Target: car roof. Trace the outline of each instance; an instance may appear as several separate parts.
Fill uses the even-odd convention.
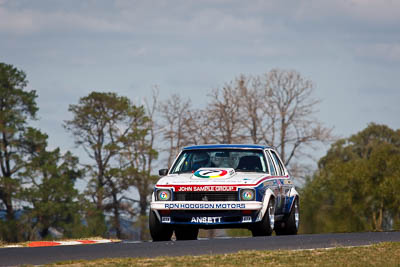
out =
[[[272,148],[272,147],[264,145],[248,144],[211,144],[209,145],[199,145],[184,147],[183,150],[187,150],[204,149],[261,149]]]

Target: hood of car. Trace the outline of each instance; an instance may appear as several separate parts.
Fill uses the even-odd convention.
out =
[[[201,168],[193,173],[188,173],[172,174],[162,177],[157,183],[157,185],[209,185],[216,184],[221,185],[252,184],[256,184],[260,180],[268,176],[269,175],[265,173],[255,172],[237,172],[232,168]]]

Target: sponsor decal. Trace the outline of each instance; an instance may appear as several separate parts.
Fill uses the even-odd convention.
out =
[[[163,205],[165,209],[244,209],[246,208],[246,204],[242,203],[232,203],[234,204],[228,203],[167,203]]]
[[[195,172],[194,175],[195,176],[199,178],[203,178],[210,179],[223,177],[227,175],[228,173],[228,171],[227,170],[223,170],[207,169],[200,169]]]
[[[275,180],[272,180],[264,182],[264,184],[263,185],[265,186],[276,185],[279,183]]]
[[[175,186],[176,191],[216,191],[237,191],[237,187],[235,186]]]
[[[192,217],[191,222],[192,223],[210,223],[208,224],[215,223],[221,223],[221,218],[223,217]]]

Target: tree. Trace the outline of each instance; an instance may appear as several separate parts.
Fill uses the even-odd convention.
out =
[[[21,221],[25,222],[24,226],[24,231],[29,233],[28,239],[47,238],[51,227],[62,233],[64,237],[75,237],[80,235],[83,231],[82,216],[81,218],[82,209],[78,199],[79,193],[74,187],[76,179],[82,177],[83,173],[78,166],[78,159],[68,152],[61,156],[59,147],[52,151],[47,151],[47,136],[34,129],[29,130],[24,140],[35,140],[39,145],[34,145],[31,149],[30,157],[27,165],[21,175],[23,182],[23,186],[19,195],[21,200],[25,201],[26,205]],[[39,232],[39,236],[35,235]]]
[[[207,110],[197,109],[192,110],[188,109],[185,122],[183,126],[183,134],[185,138],[185,145],[192,145],[209,144],[213,142],[213,134],[214,130],[211,126],[211,122],[213,119],[210,114]]]
[[[160,104],[161,119],[163,119],[162,126],[163,140],[166,141],[168,147],[167,149],[168,155],[167,166],[171,166],[173,161],[179,152],[179,148],[180,149],[187,144],[187,137],[184,129],[187,123],[191,102],[192,101],[183,99],[178,95],[174,94],[163,103]]]
[[[317,142],[326,142],[332,140],[331,129],[324,127],[314,116],[317,106],[320,101],[313,96],[313,82],[304,78],[296,71],[274,69],[264,75],[258,76],[248,76],[242,75],[220,88],[214,89],[210,97],[210,102],[204,112],[208,113],[210,117],[208,124],[213,131],[213,141],[220,143],[243,143],[247,142],[262,143],[276,147],[285,164],[294,167],[293,159],[300,155],[304,155],[306,148],[313,148]]]
[[[241,143],[243,140],[242,123],[242,113],[240,112],[241,98],[239,88],[235,82],[226,83],[222,88],[215,88],[209,96],[211,98],[209,106],[206,110],[208,111],[209,115],[212,119],[208,121],[212,130],[213,128],[212,135],[213,141],[219,143],[226,143],[230,144],[235,143]]]
[[[287,166],[301,149],[303,147],[311,147],[316,142],[332,141],[331,129],[325,127],[313,116],[316,111],[316,105],[321,101],[313,97],[313,83],[309,80],[303,78],[298,72],[273,69],[266,76],[265,88],[266,92],[266,104],[271,108],[271,112],[265,112],[271,119],[267,134],[264,134],[264,141],[276,147]]]
[[[307,221],[304,230],[308,232],[364,231],[371,230],[385,230],[396,229],[400,227],[399,209],[400,199],[397,193],[400,189],[400,134],[384,125],[379,125],[371,123],[366,129],[346,139],[342,139],[333,144],[325,156],[320,159],[318,172],[314,175],[313,179],[308,181],[303,191],[303,220]]]
[[[327,128],[314,116],[319,100],[313,96],[314,87],[312,82],[304,78],[296,71],[274,69],[264,75],[252,76],[242,75],[218,88],[212,90],[209,95],[209,101],[203,109],[191,109],[190,100],[182,100],[179,96],[174,95],[162,105],[161,114],[164,118],[164,140],[168,142],[168,166],[170,166],[178,151],[182,146],[194,144],[215,143],[263,143],[276,147],[286,165],[290,166],[292,170],[300,166],[293,160],[306,153],[307,148],[315,149],[315,144],[322,142],[329,142],[334,139],[331,134],[332,129]]]
[[[207,144],[214,141],[213,134],[216,130],[212,128],[211,122],[213,121],[212,115],[208,110],[198,109],[191,109],[191,103],[190,99],[184,99],[174,93],[170,98],[161,103],[158,111],[162,120],[160,128],[162,134],[162,138],[167,147],[164,151],[167,152],[168,156],[166,166],[171,167],[173,161],[182,147],[189,145],[200,144]]]
[[[274,125],[276,118],[273,106],[268,104],[268,96],[266,93],[265,86],[262,82],[261,78],[257,76],[255,77],[247,77],[244,75],[240,75],[235,81],[239,94],[238,93],[241,118],[241,123],[246,130],[251,142],[258,144],[266,140],[274,139],[274,136],[267,138],[266,134],[270,127]],[[273,135],[274,131],[272,131]]]
[[[157,92],[153,92],[152,102],[145,101],[145,107],[136,113],[134,123],[132,127],[136,130],[125,137],[123,142],[124,146],[120,156],[122,164],[121,169],[125,171],[124,176],[132,180],[132,183],[138,191],[139,199],[139,211],[138,224],[140,228],[140,240],[149,240],[147,212],[154,185],[158,178],[158,176],[153,174],[154,168],[154,163],[158,156],[158,152],[154,149],[156,136],[158,128],[155,124],[155,120],[158,96]]]
[[[7,215],[6,217],[7,221],[5,227],[3,238],[13,242],[18,241],[19,237],[18,222],[15,221],[15,215],[14,202],[21,183],[20,178],[18,174],[25,165],[25,159],[27,155],[26,143],[23,137],[27,130],[27,124],[29,119],[35,119],[36,113],[38,109],[35,100],[37,96],[35,90],[27,91],[24,90],[28,82],[25,73],[11,65],[0,63],[0,194],[1,206],[5,207]]]
[[[138,134],[138,130],[136,123],[143,123],[146,119],[143,115],[143,108],[134,106],[129,99],[118,95],[114,93],[107,93],[93,92],[87,96],[82,98],[77,105],[70,105],[69,110],[74,116],[73,120],[65,121],[64,127],[74,135],[76,145],[83,147],[90,159],[94,160],[94,164],[87,165],[91,175],[87,191],[96,205],[99,218],[103,216],[104,212],[111,212],[112,216],[112,224],[118,238],[122,236],[120,221],[120,215],[124,212],[129,210],[131,206],[125,202],[132,199],[126,196],[133,185],[133,179],[124,176],[119,164],[119,156],[127,139]]]

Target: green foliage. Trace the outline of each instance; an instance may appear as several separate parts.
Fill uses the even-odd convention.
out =
[[[103,211],[98,209],[95,204],[85,199],[83,195],[79,196],[79,201],[83,208],[83,217],[86,224],[84,229],[80,229],[79,237],[83,237],[106,236],[107,228],[105,224],[105,217]]]
[[[35,100],[37,96],[35,90],[27,91],[24,90],[27,84],[26,75],[23,71],[19,70],[13,66],[4,63],[0,63],[0,208],[5,208],[7,215],[7,222],[0,222],[0,226],[1,236],[8,241],[18,241],[22,238],[19,224],[16,220],[14,207],[17,193],[21,187],[21,181],[18,174],[23,168],[34,144],[35,139],[27,141],[25,138],[29,131],[27,124],[28,119],[34,119],[38,109]]]
[[[93,163],[87,166],[90,177],[87,193],[95,204],[98,210],[112,215],[111,222],[118,238],[122,236],[120,221],[120,216],[124,213],[129,216],[133,216],[132,202],[137,202],[126,195],[132,186],[137,186],[140,193],[142,188],[138,188],[138,173],[140,177],[140,184],[145,188],[149,187],[148,180],[153,179],[150,175],[147,155],[151,155],[153,159],[158,154],[145,142],[148,132],[149,119],[146,115],[144,108],[133,105],[128,98],[112,93],[91,92],[88,96],[81,98],[78,104],[69,106],[69,111],[73,113],[73,119],[65,122],[64,127],[73,134],[76,144],[85,149],[89,157],[93,159]],[[96,222],[100,223],[101,216],[97,216]],[[104,229],[104,220],[99,228]]]
[[[147,105],[147,109],[139,108],[131,115],[135,119],[132,128],[135,129],[122,140],[123,148],[121,151],[119,159],[120,163],[120,168],[123,179],[128,179],[132,181],[132,185],[137,189],[139,197],[137,214],[137,224],[140,228],[140,240],[147,240],[150,238],[148,226],[148,219],[147,212],[154,185],[159,178],[157,175],[152,175],[154,161],[158,158],[158,153],[154,148],[155,130],[153,118],[156,106],[156,98],[153,99],[152,108]]]
[[[27,91],[23,90],[27,84],[26,76],[24,72],[8,64],[0,63],[0,209],[5,209],[7,218],[0,220],[0,239],[10,242],[47,237],[49,228],[52,227],[62,232],[64,237],[72,237],[76,235],[84,235],[89,229],[82,224],[83,209],[78,199],[79,194],[74,187],[75,180],[83,175],[82,171],[78,168],[78,160],[68,152],[61,156],[59,149],[47,152],[47,135],[34,128],[28,127],[28,119],[35,119],[36,113],[38,109],[35,100],[37,96],[35,90]],[[24,209],[20,209],[22,204]]]
[[[78,192],[74,187],[76,179],[82,177],[83,173],[78,166],[78,159],[68,152],[62,156],[58,148],[52,151],[46,151],[46,142],[47,136],[30,128],[29,135],[24,138],[27,140],[35,140],[43,146],[33,146],[31,157],[24,170],[20,175],[23,179],[24,185],[19,194],[19,198],[28,204],[21,220],[25,223],[25,229],[28,233],[29,239],[37,239],[39,233],[39,237],[46,238],[49,234],[49,228],[52,227],[62,232],[64,237],[73,237],[77,230],[82,225],[80,213],[82,209],[78,200]]]
[[[13,66],[4,63],[0,63],[0,111],[1,109],[0,118],[1,123],[0,130],[3,131],[7,130],[9,134],[19,131],[26,123],[27,118],[34,118],[38,109],[36,105],[35,99],[37,96],[35,90],[27,91],[23,91],[27,84],[26,75],[23,71],[19,70]]]
[[[349,231],[388,230],[398,226],[399,218],[400,197],[398,193],[400,189],[400,134],[384,125],[370,124],[367,128],[347,139],[340,140],[333,144],[327,154],[319,162],[319,169],[312,179],[308,180],[302,192],[302,230],[307,233],[316,232],[345,232]]]

